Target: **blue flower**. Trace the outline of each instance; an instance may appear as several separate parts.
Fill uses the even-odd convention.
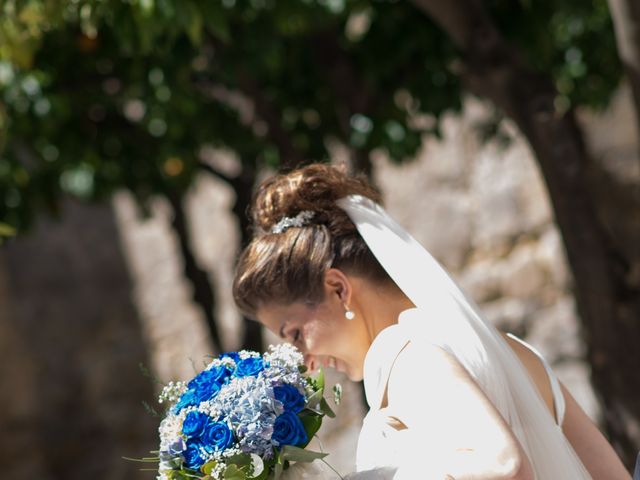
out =
[[[237,363],[235,374],[238,377],[255,376],[264,369],[264,364],[263,360],[259,357],[252,357],[241,360]]]
[[[218,359],[229,358],[230,358],[236,363],[240,362],[240,357],[238,353],[236,352],[224,352],[218,356]]]
[[[306,432],[302,423],[296,414],[290,411],[286,411],[276,418],[273,431],[272,440],[276,441],[279,445],[289,445],[300,446],[306,444],[308,441],[308,437]]]
[[[173,456],[178,455],[185,451],[186,447],[186,443],[182,437],[180,437],[175,441],[169,445],[168,454]]]
[[[225,366],[219,366],[204,371],[191,380],[187,385],[194,393],[194,397],[197,402],[198,403],[209,400],[219,392],[220,388],[227,380],[231,373]]]
[[[211,448],[214,450],[223,450],[229,447],[234,442],[233,433],[224,422],[209,422],[205,427],[201,439],[207,449]]]
[[[200,437],[204,431],[206,426],[209,421],[209,416],[203,413],[196,411],[192,411],[187,414],[183,422],[182,429],[182,433],[189,437]]]
[[[190,381],[187,385],[188,389],[193,389],[204,383],[214,383],[223,384],[228,377],[232,374],[226,366],[220,365],[222,366],[213,367],[209,369],[203,371]]]
[[[287,384],[282,384],[284,385],[274,387],[274,395],[276,399],[283,403],[284,409],[296,413],[300,412],[305,407],[305,398],[294,386]]]
[[[174,407],[174,413],[179,413],[183,409],[189,406],[196,406],[200,403],[196,398],[193,390],[189,390],[182,395],[177,403]]]
[[[189,440],[187,443],[187,447],[184,453],[183,453],[185,461],[185,466],[191,469],[198,470],[204,463],[205,458],[202,454],[203,444],[198,440]]]

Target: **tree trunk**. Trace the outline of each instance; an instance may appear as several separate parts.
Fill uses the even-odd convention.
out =
[[[244,161],[241,174],[235,178],[233,184],[236,195],[236,200],[233,206],[233,211],[238,220],[241,234],[241,248],[243,248],[251,241],[250,220],[248,214],[248,210],[251,204],[253,189],[256,179],[256,174],[255,169],[247,162]],[[244,331],[242,343],[242,348],[260,351],[264,348],[263,341],[262,326],[257,322],[244,317],[243,318]]]
[[[175,192],[169,192],[166,196],[173,208],[172,226],[178,237],[181,255],[183,260],[183,269],[185,276],[192,286],[192,297],[196,305],[200,307],[210,333],[213,347],[217,352],[221,352],[223,348],[215,316],[216,300],[212,283],[206,271],[200,268],[194,255],[192,249],[188,225],[182,202],[182,196]]]
[[[640,309],[639,286],[632,274],[632,259],[616,246],[597,214],[593,193],[590,189],[589,180],[594,170],[585,148],[581,131],[571,110],[563,114],[555,111],[553,101],[556,95],[551,78],[547,75],[537,74],[527,67],[501,36],[479,3],[469,0],[453,0],[446,2],[431,0],[413,0],[415,4],[434,19],[447,33],[461,50],[465,61],[464,81],[471,92],[489,99],[514,120],[532,147],[546,183],[574,279],[574,291],[587,345],[588,359],[592,367],[592,381],[603,405],[605,433],[629,470],[633,467],[640,439],[640,383],[637,373],[640,366],[640,350],[636,347],[640,333]]]
[[[250,221],[248,213],[252,198],[253,190],[256,180],[256,172],[251,162],[242,163],[242,172],[236,177],[231,177],[217,170],[207,163],[200,163],[200,169],[229,184],[236,194],[236,200],[232,209],[238,220],[241,235],[240,248],[244,248],[251,240]],[[243,316],[244,333],[241,345],[245,349],[260,351],[264,348],[263,343],[262,326],[258,323]]]
[[[624,66],[627,78],[630,84],[634,100],[636,117],[636,130],[638,133],[638,138],[640,143],[640,2],[637,0],[608,0],[608,2],[614,25],[619,55]]]

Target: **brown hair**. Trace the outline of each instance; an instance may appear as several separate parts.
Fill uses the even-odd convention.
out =
[[[299,301],[316,304],[324,300],[324,273],[326,269],[334,267],[351,274],[364,276],[373,281],[384,284],[391,280],[372,254],[345,211],[336,205],[335,201],[350,194],[360,194],[381,204],[381,193],[369,183],[364,175],[350,176],[338,167],[326,164],[314,163],[292,171],[275,175],[262,182],[254,195],[250,212],[253,226],[254,238],[241,254],[238,260],[233,285],[233,295],[236,305],[245,316],[255,319],[257,309],[264,304],[273,303],[286,305]],[[271,233],[271,229],[284,217],[293,217],[303,210],[311,210],[315,214],[303,227],[291,227],[280,233]]]

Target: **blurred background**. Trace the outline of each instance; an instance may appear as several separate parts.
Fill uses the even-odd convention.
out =
[[[2,474],[15,480],[150,479],[155,475],[120,457],[141,457],[156,448],[158,419],[144,411],[143,402],[153,405],[160,386],[141,374],[141,364],[162,382],[190,378],[207,354],[242,348],[262,349],[277,339],[237,314],[230,293],[235,259],[250,237],[246,212],[255,183],[277,171],[317,160],[344,164],[353,172],[364,172],[383,191],[387,210],[450,270],[497,328],[514,333],[538,348],[591,418],[597,423],[631,470],[640,445],[640,8],[636,0],[485,0],[236,0],[0,0],[0,437]],[[360,386],[333,374],[346,388],[336,421],[326,421],[320,436],[339,470],[350,471],[364,406]]]

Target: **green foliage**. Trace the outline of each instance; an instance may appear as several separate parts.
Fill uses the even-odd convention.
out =
[[[505,36],[523,52],[529,65],[541,72],[550,73],[560,95],[556,100],[556,107],[561,110],[580,105],[600,108],[606,105],[622,74],[621,67],[617,53],[614,31],[606,0],[594,0],[586,2],[580,0],[528,1],[491,0],[488,4],[494,19]]]
[[[15,228],[9,225],[2,223],[0,223],[0,244],[1,246],[5,238],[11,237],[15,236],[16,232]]]
[[[143,205],[152,195],[185,192],[202,166],[202,147],[207,146],[233,151],[245,167],[257,170],[298,159],[327,160],[327,140],[335,139],[363,153],[382,148],[397,163],[414,157],[425,135],[440,135],[439,122],[444,112],[461,109],[462,87],[454,66],[461,58],[447,37],[410,3],[387,0],[223,0],[211,2],[191,0],[5,0],[0,7],[0,220],[18,230],[26,229],[37,211],[57,212],[60,199],[68,195],[88,200],[107,199],[116,189],[128,188]],[[550,72],[560,93],[558,107],[605,104],[620,76],[611,24],[604,0],[548,2],[492,0],[488,5],[503,34],[522,50],[530,64],[542,72]],[[259,121],[252,120],[239,98],[253,100]]]

